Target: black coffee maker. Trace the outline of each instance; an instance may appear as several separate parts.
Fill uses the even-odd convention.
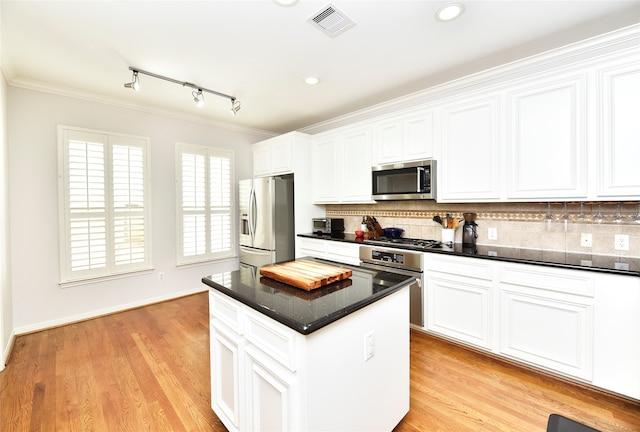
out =
[[[477,236],[476,227],[477,225],[475,221],[476,217],[476,213],[463,213],[464,223],[462,233],[462,242],[463,252],[471,253],[476,254],[476,242]]]

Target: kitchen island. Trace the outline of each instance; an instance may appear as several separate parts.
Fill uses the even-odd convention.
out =
[[[353,271],[352,277],[312,291],[306,291],[263,277],[253,267],[242,267],[238,270],[204,277],[201,281],[210,287],[211,385],[212,408],[230,431],[288,430],[295,431],[359,430],[376,431],[391,431],[409,410],[409,286],[415,279],[401,275],[338,264]]]

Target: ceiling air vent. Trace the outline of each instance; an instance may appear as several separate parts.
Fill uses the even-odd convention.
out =
[[[343,13],[335,8],[331,3],[318,13],[311,17],[308,21],[309,22],[329,36],[334,37],[344,32],[355,25],[355,23]]]

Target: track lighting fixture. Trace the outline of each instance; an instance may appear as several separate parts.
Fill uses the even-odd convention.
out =
[[[130,88],[136,91],[138,91],[140,87],[139,82],[138,76],[138,72],[137,70],[133,70],[132,82],[128,83],[125,83],[124,86],[126,88]]]
[[[203,92],[205,92],[229,99],[231,102],[231,110],[234,115],[240,110],[240,102],[235,97],[199,86],[195,84],[181,81],[132,67],[128,67],[133,73],[132,82],[123,84],[127,88],[131,88],[135,90],[139,89],[139,84],[138,73],[178,84],[184,87],[188,87],[193,89],[192,94],[194,101],[200,107],[204,105],[204,96]]]
[[[201,108],[204,104],[204,96],[201,89],[198,89],[197,93],[195,90],[192,92],[192,96],[193,96],[197,106]]]
[[[234,98],[232,99],[231,100],[231,113],[235,116],[240,109],[241,107],[240,101],[239,101]]]

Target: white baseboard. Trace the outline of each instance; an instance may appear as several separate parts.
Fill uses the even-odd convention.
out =
[[[163,296],[145,299],[138,301],[107,308],[95,310],[90,312],[75,315],[53,320],[42,322],[14,328],[12,335],[14,336],[31,333],[51,328],[57,327],[106,315],[165,301],[198,293],[208,291],[208,288],[197,288],[193,289],[176,292]]]
[[[7,363],[13,347],[15,341],[15,337],[16,337],[15,331],[12,331],[7,342],[7,344],[2,351],[2,355],[0,359],[0,371],[2,371],[5,367]]]

